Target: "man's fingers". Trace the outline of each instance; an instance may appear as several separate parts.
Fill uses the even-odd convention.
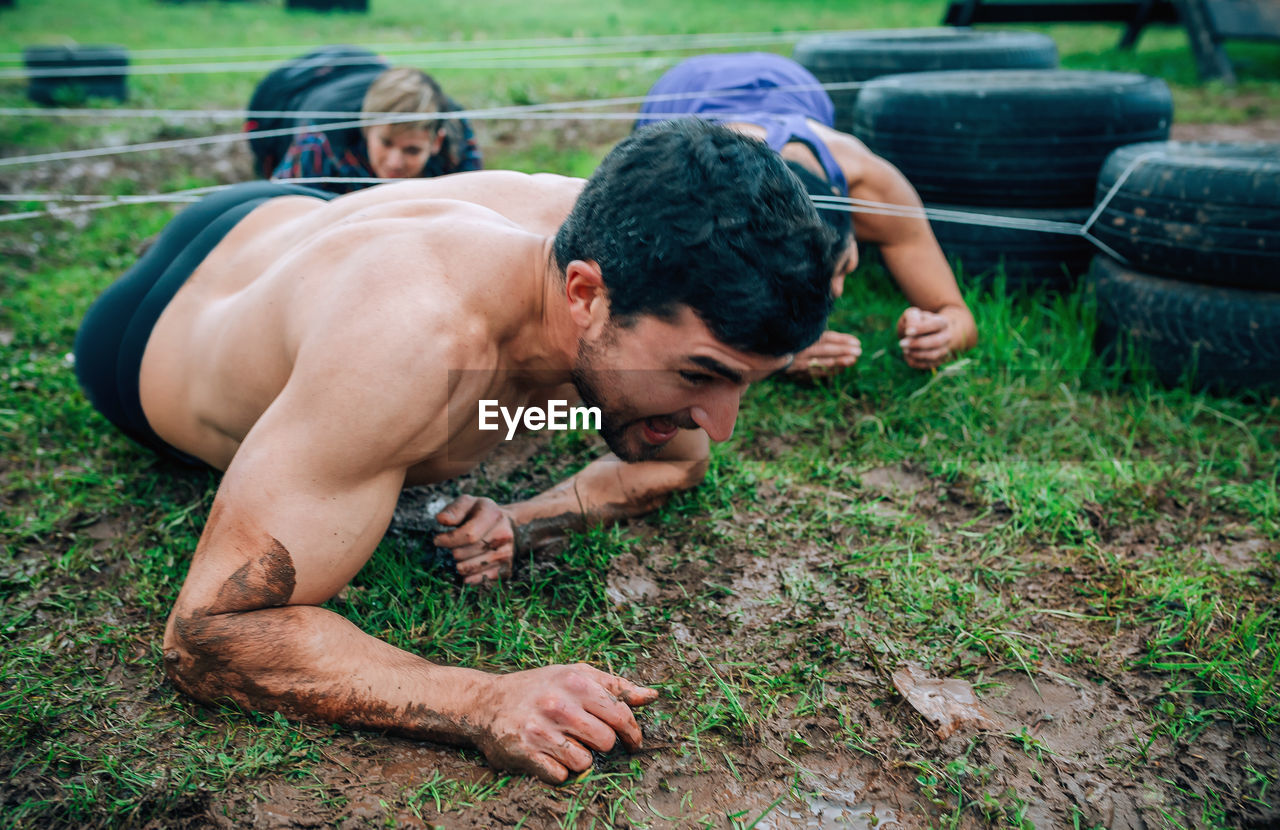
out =
[[[488,514],[482,511],[474,511],[459,528],[436,535],[436,544],[447,547],[462,547],[479,543],[497,522],[498,516]]]
[[[623,744],[630,752],[639,749],[643,740],[642,733],[631,709],[628,705],[602,689],[599,696],[584,701],[584,707],[588,713],[600,719]],[[602,751],[609,751],[597,746]]]
[[[820,375],[855,365],[861,356],[861,347],[845,348],[840,346],[819,344],[801,353],[786,371],[792,374]]]
[[[560,745],[551,751],[552,757],[568,770],[580,772],[591,767],[593,759],[591,753],[573,738],[566,736]]]
[[[632,686],[632,688],[620,697],[624,702],[633,707],[646,705],[656,700],[660,694],[658,690],[646,687]]]
[[[495,573],[501,572],[510,562],[511,556],[503,551],[496,554],[492,553],[485,557],[477,557],[465,560],[457,560],[457,569],[459,574],[465,577],[476,575],[491,571]]]
[[[461,495],[448,505],[436,515],[436,520],[443,524],[451,526],[461,524],[468,515],[478,499],[470,495]]]
[[[914,322],[910,327],[915,330],[915,335],[919,336],[936,332],[941,331],[947,327],[949,323],[948,319],[943,315],[932,313],[922,313],[921,317]]]
[[[947,348],[951,342],[949,332],[943,331],[936,333],[904,339],[901,343],[904,351],[916,353],[930,352]]]
[[[818,344],[802,353],[796,362],[803,362],[805,358],[838,358],[850,355],[861,355],[861,345],[825,344]]]
[[[600,671],[600,681],[602,686],[612,695],[630,706],[640,706],[653,702],[659,696],[659,692],[655,689],[639,686],[621,677]]]
[[[480,585],[499,581],[503,575],[501,570],[497,568],[491,568],[476,574],[466,577],[463,581],[465,585]]]
[[[913,353],[906,356],[908,364],[914,368],[933,368],[943,363],[948,357],[950,352],[947,348],[919,354]]]
[[[490,529],[487,535],[469,542],[461,543],[451,549],[455,561],[460,563],[466,561],[487,556],[492,556],[498,559],[511,557],[513,548],[513,536],[499,527]],[[437,536],[437,544],[444,547],[449,547],[443,540],[443,536]]]
[[[900,337],[911,337],[931,333],[947,326],[949,321],[945,316],[932,312],[927,312],[915,307],[911,307],[906,310],[900,318],[897,329]]]
[[[612,724],[592,712],[592,700],[582,700],[584,710],[574,724],[566,729],[585,746],[600,752],[609,752],[613,750],[619,738],[619,733]],[[601,698],[613,700],[601,690]],[[624,704],[615,701],[615,705],[626,708]]]
[[[562,764],[550,755],[544,752],[539,752],[528,758],[525,771],[532,774],[547,783],[554,784],[564,783],[569,778],[569,770]]]
[[[817,342],[818,345],[828,343],[859,344],[858,338],[851,334],[831,330],[827,330],[821,336]]]
[[[510,528],[498,528],[504,518],[502,512],[496,508],[488,509],[482,508],[474,511],[465,524],[455,530],[436,535],[435,541],[438,546],[455,548],[455,559],[469,558],[497,548],[509,543],[514,539]],[[473,546],[473,550],[469,552],[462,550]]]

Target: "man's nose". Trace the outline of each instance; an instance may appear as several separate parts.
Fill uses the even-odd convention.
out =
[[[718,442],[726,441],[732,436],[740,404],[743,388],[733,387],[717,391],[709,395],[697,406],[690,408],[690,414],[694,421],[705,430],[711,440]]]

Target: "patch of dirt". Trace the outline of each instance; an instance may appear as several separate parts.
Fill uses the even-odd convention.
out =
[[[863,486],[886,496],[908,496],[913,495],[931,487],[931,482],[926,476],[909,466],[887,466],[870,469],[860,474],[859,478]]]
[[[522,156],[539,147],[545,147],[552,153],[588,150],[601,155],[631,132],[632,122],[625,120],[489,120],[476,125],[477,138],[485,152],[486,165],[491,167],[505,155]]]
[[[1258,576],[1274,581],[1276,573],[1276,564],[1280,562],[1280,541],[1257,536],[1253,530],[1248,528],[1239,527],[1224,531],[1220,534],[1216,544],[1205,545],[1205,549],[1212,558],[1227,571],[1252,573]]]
[[[140,153],[134,153],[15,166],[7,169],[0,190],[16,193],[103,194],[105,182],[123,179],[136,183],[135,193],[159,193],[172,186],[174,180],[193,175],[213,179],[218,185],[253,180],[252,157],[245,141]],[[86,217],[92,214],[70,214],[74,216]]]
[[[1280,118],[1265,118],[1241,124],[1183,124],[1175,123],[1171,128],[1171,139],[1178,141],[1256,142],[1280,142]]]

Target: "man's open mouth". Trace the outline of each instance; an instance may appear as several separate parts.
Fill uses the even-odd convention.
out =
[[[642,421],[645,440],[652,444],[662,444],[671,440],[679,432],[680,427],[673,418],[666,416],[657,416],[648,418]]]

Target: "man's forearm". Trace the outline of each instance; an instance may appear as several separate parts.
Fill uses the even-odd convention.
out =
[[[583,530],[592,525],[644,514],[660,507],[673,492],[697,486],[705,474],[707,462],[658,460],[628,463],[609,453],[595,460],[578,473],[531,499],[507,506],[516,524],[516,550],[531,550],[563,537],[567,532]]]
[[[175,611],[165,638],[165,664],[169,677],[184,692],[206,703],[228,699],[249,710],[277,711],[291,718],[330,722],[358,728],[391,731],[416,738],[456,744],[475,744],[482,730],[474,713],[482,710],[492,676],[479,671],[436,665],[370,636],[336,613],[314,606],[287,606],[220,614]]]

